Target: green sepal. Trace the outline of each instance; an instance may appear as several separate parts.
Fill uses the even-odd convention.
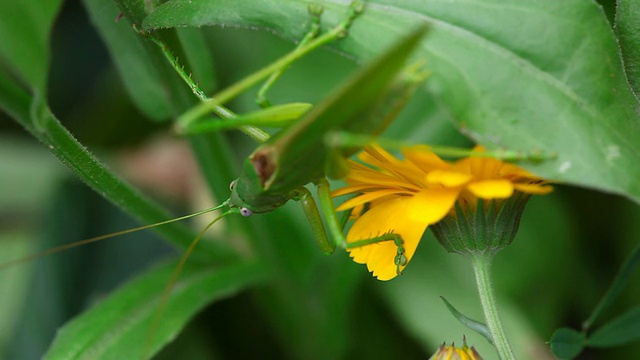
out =
[[[439,243],[449,252],[463,254],[471,254],[494,253],[511,244],[517,233],[522,213],[530,195],[518,192],[508,199],[491,200],[487,201],[479,198],[475,210],[464,208],[457,202],[455,206],[455,215],[450,214],[441,221],[430,227]]]

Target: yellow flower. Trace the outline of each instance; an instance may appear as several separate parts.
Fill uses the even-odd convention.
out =
[[[447,346],[444,344],[441,345],[438,350],[429,360],[482,360],[482,358],[474,348],[474,347],[469,348],[465,341],[462,348],[457,348],[453,343],[451,346]]]
[[[551,187],[543,184],[537,177],[514,165],[490,158],[474,156],[453,162],[444,161],[423,145],[403,148],[404,160],[399,160],[378,146],[374,145],[366,148],[358,157],[364,164],[349,160],[350,171],[346,179],[348,185],[333,192],[334,197],[349,194],[358,194],[338,207],[338,211],[357,209],[357,218],[347,235],[347,241],[352,242],[389,233],[399,234],[403,238],[406,263],[398,267],[394,262],[397,254],[397,245],[389,241],[348,249],[354,261],[367,265],[369,271],[380,280],[390,280],[402,271],[412,257],[426,228],[442,219],[448,214],[454,215],[456,199],[462,207],[475,209],[478,199],[506,199],[516,192],[543,194],[551,191]],[[477,146],[472,152],[479,153],[485,150]]]

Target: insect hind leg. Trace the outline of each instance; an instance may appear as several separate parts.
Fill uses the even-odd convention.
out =
[[[326,221],[327,229],[331,235],[331,240],[334,247],[339,247],[345,249],[352,249],[374,244],[391,241],[396,245],[397,251],[393,261],[396,266],[396,273],[401,274],[403,268],[408,262],[406,255],[403,238],[398,234],[391,232],[372,238],[348,242],[343,232],[344,223],[340,222],[335,211],[331,195],[329,182],[324,177],[316,182],[318,193],[318,198],[320,202],[320,207]]]
[[[391,241],[394,243],[397,248],[397,252],[394,258],[394,263],[396,266],[396,274],[401,276],[402,272],[402,268],[409,262],[405,254],[404,241],[401,235],[391,232],[380,236],[349,242],[346,245],[346,250],[351,249],[358,248],[374,244]]]
[[[317,37],[320,32],[320,18],[324,8],[318,4],[310,4],[308,7],[308,11],[311,16],[311,24],[308,31],[293,51],[297,51],[307,45],[311,41]],[[259,90],[256,97],[256,103],[262,108],[267,108],[273,106],[267,98],[266,94],[283,74],[288,67],[283,67],[270,75],[270,76],[263,84]]]
[[[321,17],[324,9],[321,4],[312,3],[308,5],[308,12],[311,18],[311,23],[307,32],[293,51],[294,53],[303,49],[312,41],[318,37],[321,31]],[[357,16],[363,12],[365,7],[364,2],[359,0],[351,2],[348,13],[345,19],[334,28],[341,30],[334,33],[333,37],[329,41],[340,39],[346,37],[349,28]],[[267,98],[266,94],[286,70],[288,66],[279,69],[271,74],[259,90],[256,98],[256,102],[260,107],[265,108],[272,106]]]

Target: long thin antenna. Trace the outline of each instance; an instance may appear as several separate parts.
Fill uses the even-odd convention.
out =
[[[114,237],[139,231],[154,227],[171,223],[183,220],[197,216],[217,210],[227,205],[227,201],[218,206],[200,211],[191,214],[168,220],[156,223],[133,228],[112,233],[94,237],[74,242],[49,249],[44,251],[18,258],[2,264],[0,264],[0,271],[38,258],[63,251],[69,249],[81,246]]]
[[[156,311],[149,330],[142,353],[143,360],[151,348],[152,343],[157,331],[159,324],[167,305],[170,295],[183,268],[185,263],[200,240],[203,236],[214,224],[227,215],[234,213],[238,213],[237,209],[233,208],[228,210],[213,220],[202,230],[198,234],[191,243],[189,247],[185,251],[166,285],[161,298],[160,303]]]

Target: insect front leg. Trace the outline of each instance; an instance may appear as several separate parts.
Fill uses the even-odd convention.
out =
[[[332,254],[335,249],[335,244],[330,241],[327,236],[322,218],[315,201],[310,191],[303,187],[298,190],[298,194],[293,200],[300,201],[307,219],[310,225],[315,238],[322,251],[327,255]]]
[[[316,4],[310,4],[308,7],[308,11],[311,16],[311,24],[307,33],[294,50],[294,52],[299,51],[305,47],[308,43],[317,37],[320,32],[320,18],[323,11],[322,5]],[[263,108],[267,108],[272,106],[266,96],[267,93],[276,82],[280,78],[287,68],[288,67],[283,67],[270,75],[270,76],[261,87],[258,92],[256,99],[256,103]]]
[[[243,127],[273,127],[280,128],[288,125],[297,120],[313,106],[307,103],[290,103],[286,104],[273,106],[266,109],[257,111],[241,115],[237,115],[233,120],[227,120],[219,118],[206,118],[190,124],[186,128],[177,129],[181,135],[197,134],[216,131],[235,129]]]
[[[202,102],[180,116],[176,122],[176,131],[181,134],[194,123],[198,121],[212,111],[235,97],[240,93],[257,84],[264,79],[281,70],[286,68],[291,64],[315,49],[338,39],[345,37],[349,28],[356,17],[364,11],[364,2],[360,1],[353,1],[350,7],[346,18],[340,23],[326,32],[312,39],[305,44],[301,46],[277,60],[237,82],[233,85],[215,95],[207,101]]]
[[[348,242],[343,232],[343,227],[336,214],[330,192],[330,186],[327,180],[322,177],[317,183],[318,196],[323,214],[327,222],[327,226],[331,234],[333,241],[333,246],[348,249],[357,248],[374,244],[391,241],[395,244],[397,251],[394,261],[397,274],[401,274],[403,268],[408,262],[405,253],[404,242],[401,236],[392,232],[371,238]]]

